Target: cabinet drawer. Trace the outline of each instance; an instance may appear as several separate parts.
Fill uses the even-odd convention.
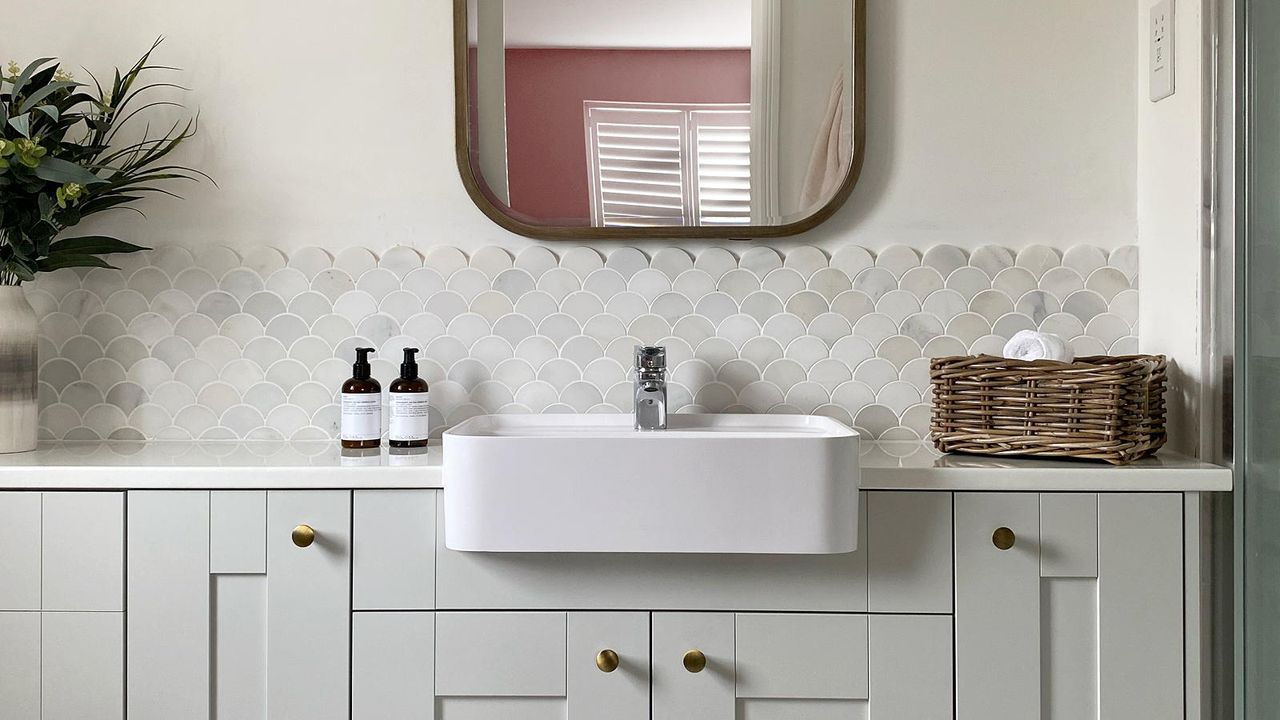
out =
[[[40,610],[41,605],[41,494],[34,492],[0,492],[0,611]]]
[[[436,628],[436,692],[438,696],[489,696],[564,697],[566,693],[565,667],[567,623],[567,613],[464,613],[437,613]]]

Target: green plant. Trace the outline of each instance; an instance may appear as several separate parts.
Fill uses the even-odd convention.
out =
[[[173,83],[142,81],[143,74],[176,69],[149,63],[159,41],[125,72],[117,69],[106,88],[89,72],[93,87],[79,82],[53,58],[38,59],[22,69],[12,61],[0,76],[0,285],[13,285],[34,279],[36,273],[71,267],[111,267],[102,255],[140,251],[146,248],[107,236],[62,237],[63,231],[100,212],[123,209],[142,213],[133,205],[152,193],[180,197],[165,187],[176,181],[197,181],[207,175],[172,162],[169,155],[196,132],[196,118],[175,121],[163,134],[153,136],[148,122],[140,140],[121,142],[120,129],[158,106],[181,107],[178,103],[139,96],[159,88],[181,88]]]

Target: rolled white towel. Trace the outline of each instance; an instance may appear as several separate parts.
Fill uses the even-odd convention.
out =
[[[1022,360],[1051,360],[1065,362],[1071,362],[1074,358],[1074,353],[1066,341],[1056,335],[1029,330],[1022,330],[1015,334],[1004,347],[1003,354],[1006,358]]]

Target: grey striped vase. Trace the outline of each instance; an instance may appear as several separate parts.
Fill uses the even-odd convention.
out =
[[[36,316],[22,289],[15,286],[0,286],[0,454],[35,450],[37,442],[38,416],[37,383],[37,350],[38,324]]]

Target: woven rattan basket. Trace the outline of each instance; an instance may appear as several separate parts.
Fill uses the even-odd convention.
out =
[[[1125,464],[1154,453],[1166,442],[1165,388],[1167,363],[1165,356],[1084,356],[1071,363],[1048,361],[1023,361],[985,355],[936,358],[930,363],[934,400],[930,435],[940,451],[997,455],[1083,458]]]

